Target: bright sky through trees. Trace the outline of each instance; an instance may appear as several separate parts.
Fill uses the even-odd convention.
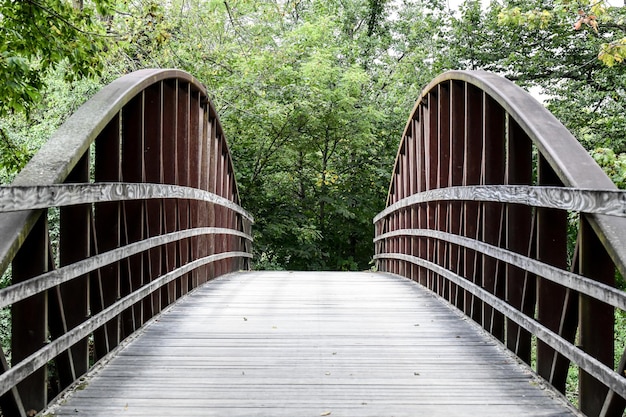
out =
[[[455,9],[456,9],[466,0],[448,0],[448,4],[450,8]],[[607,2],[612,6],[622,6],[624,5],[624,1],[622,0],[608,0]],[[491,0],[481,0],[484,5],[488,4]]]

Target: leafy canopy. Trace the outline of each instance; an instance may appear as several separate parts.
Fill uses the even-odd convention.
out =
[[[0,5],[0,31],[3,41],[0,46],[0,116],[13,112],[25,112],[39,99],[44,83],[45,74],[62,62],[67,62],[69,70],[65,72],[66,79],[71,80],[90,75],[99,75],[103,69],[100,55],[107,43],[106,26],[105,21],[100,18],[108,13],[112,5],[112,0],[93,0],[83,5],[63,0],[1,0]]]

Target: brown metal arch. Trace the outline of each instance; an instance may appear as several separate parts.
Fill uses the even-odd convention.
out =
[[[626,401],[615,392],[626,392],[607,380],[618,381],[626,365],[626,353],[616,369],[613,365],[614,344],[613,335],[614,307],[596,298],[579,294],[572,286],[551,281],[532,268],[491,256],[479,248],[494,247],[521,255],[532,264],[573,272],[602,286],[615,286],[615,269],[626,277],[626,218],[599,214],[602,190],[614,195],[618,214],[624,196],[574,137],[547,109],[522,89],[504,78],[482,71],[450,71],[439,76],[428,84],[415,104],[405,128],[396,159],[387,199],[387,209],[376,217],[375,257],[379,269],[400,274],[418,281],[449,301],[475,320],[530,365],[533,354],[537,359],[537,372],[561,391],[565,391],[565,379],[572,359],[580,370],[580,408],[586,415],[621,415]],[[590,210],[580,214],[579,233],[575,250],[568,248],[568,202],[551,199],[548,205],[521,202],[500,186],[571,187],[575,190],[554,195],[576,194],[589,203]],[[443,187],[442,196],[454,192],[446,187],[458,187],[455,192],[471,196],[462,199],[425,198],[427,193]],[[552,331],[569,345],[566,349],[542,336]],[[505,302],[520,314],[512,316],[509,309],[491,301],[495,298]],[[459,239],[435,239],[433,233],[456,235]],[[483,190],[494,198],[480,198],[476,190]],[[538,325],[521,325],[528,319]],[[458,244],[470,240],[480,244]],[[538,337],[537,348],[531,341]]]
[[[87,372],[94,362],[104,357],[166,306],[202,283],[219,275],[250,267],[252,217],[241,207],[230,153],[216,111],[201,83],[189,74],[178,70],[147,69],[128,74],[105,87],[76,111],[56,132],[18,175],[2,198],[11,200],[11,204],[0,204],[0,272],[5,273],[10,263],[12,284],[1,292],[12,296],[12,365],[0,349],[0,408],[3,414],[24,417],[27,410],[42,410],[49,400],[48,393],[57,393]],[[64,276],[54,285],[44,281],[56,269],[77,272]],[[58,219],[54,237],[50,229],[50,208]],[[1,207],[12,206],[14,211],[4,213]],[[97,264],[96,259],[107,258],[107,262]],[[72,185],[52,187],[60,182]]]

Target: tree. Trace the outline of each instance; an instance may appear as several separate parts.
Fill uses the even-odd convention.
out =
[[[112,0],[92,0],[85,4],[81,1],[49,0],[0,0],[0,33],[3,40],[0,46],[0,117],[15,115],[21,117],[30,112],[39,100],[46,85],[46,76],[60,65],[64,65],[67,70],[62,73],[69,82],[89,75],[99,75],[103,69],[102,53],[105,49],[109,40],[106,33],[106,23],[100,17],[109,14]],[[28,161],[31,151],[23,141],[16,140],[10,132],[0,126],[0,170],[13,175]]]
[[[432,78],[442,15],[436,11],[439,1],[413,0],[331,0],[320,2],[309,0],[266,1],[240,0],[174,0],[167,2],[144,0],[119,3],[103,22],[108,32],[116,34],[116,44],[99,57],[108,69],[101,76],[103,83],[125,72],[145,67],[178,67],[191,73],[205,84],[216,105],[229,142],[243,203],[255,216],[255,249],[259,267],[302,269],[368,269],[373,249],[373,216],[383,208],[393,161],[402,129],[422,86]],[[48,71],[50,89],[44,99],[63,101],[63,92],[81,95],[81,102],[100,81],[74,83],[72,88],[61,88],[63,72],[72,68],[66,59],[54,72]],[[56,117],[34,105],[31,118],[42,122]],[[67,105],[56,105],[57,109],[67,113]]]
[[[432,34],[438,30],[436,14],[428,11],[432,2],[412,1],[399,2],[352,0],[316,2],[312,1],[260,2],[230,0],[225,2],[185,2],[185,11],[175,5],[167,13],[174,28],[167,47],[176,51],[175,55],[163,54],[201,79],[213,95],[230,143],[244,205],[252,210],[257,220],[255,227],[255,248],[262,265],[295,269],[362,269],[368,267],[373,248],[371,219],[384,205],[390,172],[402,129],[421,87],[432,78]]]
[[[493,3],[484,11],[476,1],[469,1],[463,6],[459,17],[452,17],[450,24],[452,29],[446,38],[450,52],[449,57],[442,60],[450,68],[466,68],[483,69],[501,74],[527,88],[540,88],[545,96],[546,105],[572,132],[588,150],[600,147],[612,148],[616,153],[626,152],[626,100],[626,68],[623,64],[607,66],[597,56],[609,39],[619,39],[622,29],[619,23],[625,8],[608,8],[598,9],[604,2],[575,2],[564,0],[526,2],[511,0]],[[578,9],[580,3],[589,6]],[[608,19],[616,24],[604,23]]]
[[[70,80],[90,74],[99,74],[103,68],[99,55],[107,44],[106,25],[99,17],[109,13],[112,0],[94,0],[85,5],[81,2],[72,2],[61,0],[25,0],[21,1],[3,0],[0,4],[0,29],[4,41],[0,46],[0,96],[4,98],[0,106],[0,115],[5,115],[10,112],[20,112],[27,111],[39,97],[45,74],[63,61],[67,62],[69,67],[65,75]]]

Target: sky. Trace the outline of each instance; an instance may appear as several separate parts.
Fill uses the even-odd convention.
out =
[[[458,8],[458,6],[465,0],[447,0],[450,8]],[[613,6],[623,6],[624,4],[624,0],[608,0],[608,3]],[[490,0],[482,0],[483,4],[488,4]]]

